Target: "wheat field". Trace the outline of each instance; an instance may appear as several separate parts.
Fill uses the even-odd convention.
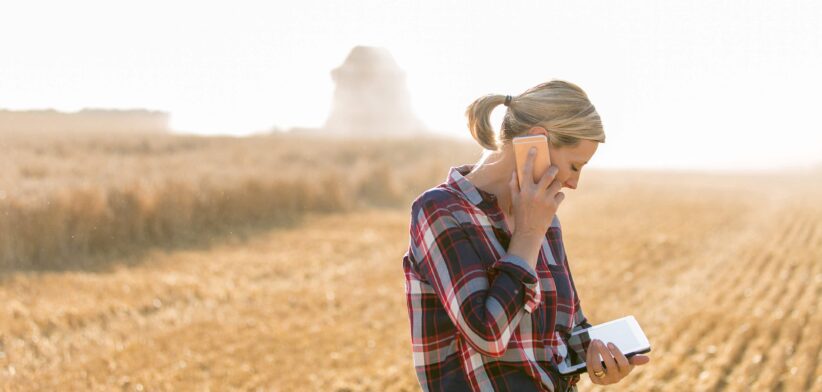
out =
[[[18,222],[0,215],[1,245],[16,244],[17,253],[5,252],[7,265],[0,284],[0,387],[4,390],[130,390],[419,391],[413,368],[401,258],[408,246],[409,202],[417,193],[444,180],[450,165],[475,162],[480,151],[472,145],[438,143],[434,148],[405,140],[384,151],[379,141],[330,142],[319,149],[289,139],[197,141],[170,138],[151,141],[136,153],[124,153],[145,140],[18,142],[0,175],[5,192],[0,207],[18,214]],[[586,170],[576,191],[570,190],[559,211],[567,253],[585,313],[594,324],[633,313],[652,344],[651,361],[614,386],[598,387],[582,376],[580,391],[822,391],[822,177],[817,173],[775,176],[678,172]],[[149,229],[129,231],[119,237],[102,237],[76,254],[74,247],[49,245],[47,234],[70,238],[71,232],[31,201],[23,195],[37,195],[43,203],[58,194],[96,188],[98,214],[87,219],[96,223],[112,205],[105,196],[140,179],[154,181],[160,191],[175,178],[194,194],[205,178],[255,179],[263,187],[253,188],[239,180],[224,186],[236,196],[220,206],[177,203],[175,209],[236,218],[221,231],[203,230],[182,217],[154,238],[146,234],[136,250],[124,245],[133,233],[153,233]],[[286,195],[290,188],[271,185],[291,174],[311,183],[309,174],[328,169],[339,182],[335,198],[322,199],[324,187],[305,191],[321,200],[283,221],[280,211],[294,207],[266,200]],[[255,211],[253,202],[268,206],[270,213],[250,230],[242,231],[245,208]],[[152,213],[148,207],[108,223],[130,228]],[[30,227],[25,236],[13,233],[29,216],[57,223]],[[58,261],[29,263],[30,250],[44,247]],[[53,161],[38,159],[36,150],[65,152]],[[83,212],[68,197],[62,208]],[[74,183],[79,178],[92,179],[83,188]],[[169,233],[188,233],[183,237],[166,238]],[[296,165],[285,171],[280,160]],[[349,203],[358,196],[368,203]],[[367,173],[383,173],[375,181]],[[384,182],[395,188],[386,194]]]
[[[139,253],[150,247],[172,248],[182,245],[201,245],[215,238],[293,222],[306,212],[344,211],[363,206],[397,206],[405,204],[440,175],[436,170],[446,165],[445,159],[466,159],[477,152],[468,145],[447,140],[413,139],[368,139],[356,140],[280,134],[240,138],[179,135],[107,134],[86,132],[74,134],[0,134],[0,273],[6,270],[56,270],[97,268],[111,258]]]

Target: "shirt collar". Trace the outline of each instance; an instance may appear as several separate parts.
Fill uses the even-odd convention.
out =
[[[483,202],[487,203],[485,207],[496,203],[496,196],[490,193],[476,187],[464,177],[472,170],[476,164],[463,164],[465,165],[455,166],[450,168],[446,179],[444,185],[456,191],[473,204],[479,207]],[[550,227],[561,228],[558,216],[555,214],[552,220]]]
[[[484,201],[489,203],[493,203],[497,200],[496,196],[490,193],[476,187],[469,181],[465,177],[473,168],[477,164],[466,164],[459,166],[451,167],[445,182],[447,186],[457,191],[473,204],[478,206]]]

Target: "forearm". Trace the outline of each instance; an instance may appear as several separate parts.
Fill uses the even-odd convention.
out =
[[[490,263],[475,248],[471,235],[453,215],[433,204],[412,205],[411,246],[409,253],[422,280],[431,286],[456,327],[469,344],[482,354],[495,357],[503,356],[514,331],[525,312],[531,313],[541,301],[541,290],[537,273],[525,258],[515,254],[505,254]],[[536,253],[520,252],[530,258],[536,259]],[[538,244],[530,246],[538,252]],[[524,249],[519,246],[515,244],[515,249]]]
[[[525,260],[532,268],[536,269],[537,261],[543,237],[535,235],[523,233],[514,233],[510,242],[507,252],[517,256]]]

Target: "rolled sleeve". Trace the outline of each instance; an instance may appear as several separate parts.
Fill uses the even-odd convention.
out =
[[[490,269],[494,269],[502,271],[511,275],[511,277],[517,281],[522,283],[525,297],[524,309],[529,313],[536,309],[541,300],[541,290],[538,276],[535,270],[522,258],[513,254],[507,253],[491,265]]]
[[[454,325],[468,344],[483,355],[495,357],[503,356],[523,314],[533,312],[540,300],[539,281],[535,272],[522,258],[507,254],[490,261],[482,257],[475,248],[469,234],[447,208],[440,206],[448,203],[430,200],[412,204],[411,252],[420,277],[431,286]],[[504,270],[492,280],[488,276],[492,269]]]

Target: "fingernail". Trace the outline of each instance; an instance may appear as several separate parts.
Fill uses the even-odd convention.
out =
[[[533,155],[535,153],[536,149],[535,147],[531,147],[529,150],[529,154]]]
[[[616,349],[616,347],[613,343],[609,343],[608,346],[608,347],[612,349]]]

